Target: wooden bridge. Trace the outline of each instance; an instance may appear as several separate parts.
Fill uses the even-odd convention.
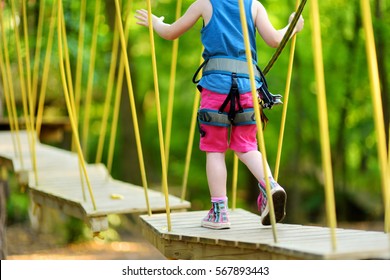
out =
[[[200,227],[200,220],[206,215],[206,211],[195,211],[171,213],[172,230],[168,231],[166,214],[140,215],[143,236],[168,258],[175,259],[390,259],[390,237],[386,233],[346,229],[337,229],[337,250],[332,250],[330,228],[287,224],[277,224],[278,242],[273,241],[271,226],[261,226],[259,216],[242,209],[231,211],[232,229],[216,231]],[[19,133],[23,156],[15,155],[11,132],[0,132],[0,167],[6,167],[17,175],[19,182],[28,187],[33,203],[58,209],[68,215],[81,219],[91,226],[93,232],[105,231],[108,227],[107,217],[111,214],[135,213],[140,214],[147,212],[143,188],[113,179],[102,164],[88,164],[87,168],[95,196],[97,209],[93,207],[90,199],[87,195],[83,195],[77,154],[37,142],[36,144],[38,179],[39,184],[35,183],[34,173],[32,169],[27,133],[23,131]],[[149,189],[150,204],[154,212],[164,212],[165,208],[164,194]],[[171,210],[189,209],[190,203],[171,195],[169,198]]]
[[[93,232],[105,231],[108,227],[107,216],[111,214],[140,213],[146,213],[147,209],[144,188],[138,186],[113,179],[103,164],[87,164],[87,170],[90,177],[97,208],[94,209],[91,198],[83,192],[82,180],[80,180],[80,171],[77,154],[40,143],[36,143],[38,185],[35,181],[35,177],[32,165],[31,155],[26,132],[22,131],[19,135],[22,149],[22,156],[15,153],[11,132],[0,132],[0,167],[6,167],[17,175],[20,184],[27,186],[34,203],[56,208],[65,213],[85,221],[90,225]],[[159,191],[147,190],[152,212],[160,212],[166,209],[164,195]],[[169,196],[170,202],[173,210],[190,208],[190,203],[173,196]]]

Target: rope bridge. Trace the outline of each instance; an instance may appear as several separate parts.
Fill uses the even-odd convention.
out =
[[[54,1],[52,5],[46,53],[43,64],[41,91],[38,98],[38,71],[25,71],[23,64],[30,70],[30,57],[22,54],[21,37],[16,27],[14,32],[23,109],[26,131],[20,131],[15,100],[15,87],[11,72],[8,45],[3,14],[0,9],[1,35],[0,68],[11,131],[0,133],[0,165],[3,170],[7,168],[18,174],[21,183],[27,185],[31,192],[34,203],[58,208],[65,213],[82,219],[90,224],[95,233],[107,228],[107,215],[112,214],[148,212],[140,218],[145,237],[167,257],[184,259],[239,258],[262,259],[285,258],[312,259],[367,258],[390,258],[389,234],[384,233],[337,229],[335,210],[326,103],[320,27],[317,0],[311,1],[311,13],[313,28],[313,45],[319,114],[328,227],[324,228],[276,223],[271,199],[270,201],[271,227],[261,226],[258,215],[236,208],[237,178],[238,159],[236,157],[233,172],[232,228],[227,231],[212,231],[200,227],[199,221],[207,212],[198,210],[171,214],[171,210],[187,209],[191,206],[185,199],[199,97],[199,93],[195,95],[183,180],[181,199],[169,194],[167,175],[175,78],[178,46],[178,40],[174,41],[166,131],[163,133],[153,29],[150,21],[149,27],[158,128],[162,174],[162,192],[150,191],[148,187],[126,43],[129,38],[128,17],[122,22],[122,8],[119,0],[115,0],[116,19],[113,40],[111,63],[108,75],[107,90],[102,125],[95,164],[88,164],[85,159],[89,124],[88,113],[90,109],[96,54],[96,42],[101,0],[96,1],[91,50],[91,61],[88,72],[88,79],[84,112],[86,116],[80,136],[78,127],[80,110],[83,46],[86,9],[86,0],[81,0],[79,41],[76,73],[72,73],[63,10],[62,1]],[[73,136],[72,143],[75,152],[64,151],[42,144],[38,141],[41,128],[52,48],[54,39],[58,41],[59,67],[64,96]],[[127,83],[129,98],[142,183],[140,187],[115,180],[110,176],[119,109],[121,88],[124,78]],[[378,143],[378,152],[382,175],[382,186],[385,209],[385,232],[390,232],[390,164],[387,156],[377,70],[374,40],[368,0],[361,0],[373,101],[375,108],[375,120]],[[277,157],[274,178],[278,176],[292,71],[296,37],[292,39]],[[39,67],[39,54],[42,43],[42,27],[44,23],[45,1],[41,0],[40,6],[36,53],[33,67]],[[254,101],[258,135],[259,148],[266,163],[266,152],[258,105]],[[293,23],[266,69],[267,73],[285,46],[293,28]],[[104,136],[110,134],[108,162],[107,167],[101,164]],[[110,103],[114,96],[113,120],[110,132],[106,132]],[[247,60],[252,62],[247,31],[243,27]],[[257,101],[253,69],[249,65],[253,99]],[[307,1],[297,2],[295,24]],[[239,0],[242,26],[246,26],[246,19],[243,10],[243,0]],[[28,46],[27,24],[24,20],[23,25],[25,46]],[[17,25],[14,3],[11,0],[12,22]],[[177,1],[176,18],[180,15],[182,1]],[[26,19],[26,0],[22,0],[23,19]],[[270,195],[269,177],[265,175],[267,195]],[[148,11],[151,15],[151,3],[147,0]],[[152,215],[152,211],[164,211],[164,213]],[[114,67],[119,62],[118,74]],[[114,95],[113,86],[116,81],[116,91]],[[37,115],[34,110],[37,105]]]

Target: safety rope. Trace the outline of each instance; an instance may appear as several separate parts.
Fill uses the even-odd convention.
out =
[[[39,76],[40,61],[41,55],[40,56],[42,44],[43,30],[43,26],[45,11],[45,2],[46,1],[42,0],[40,1],[39,2],[39,15],[38,20],[36,45],[35,49],[33,73],[31,89],[32,93],[32,108],[35,108],[37,101],[38,84]],[[34,117],[34,112],[32,112],[32,113]]]
[[[76,66],[75,81],[74,91],[75,97],[75,105],[76,119],[79,120],[80,106],[81,99],[82,77],[83,70],[84,48],[85,32],[86,12],[86,8],[87,0],[81,0],[80,4],[79,27],[77,54]]]
[[[237,196],[238,178],[238,171],[239,161],[238,157],[234,152],[233,159],[233,165],[232,184],[232,210],[234,210],[236,209],[237,201]]]
[[[266,75],[279,57],[290,38],[297,23],[301,15],[306,4],[307,0],[302,0],[299,6],[298,7],[296,12],[282,40],[274,54],[266,66],[263,70],[263,74]]]
[[[181,201],[184,201],[186,197],[188,181],[189,172],[191,159],[192,155],[193,145],[197,121],[197,117],[199,106],[200,98],[200,94],[197,88],[194,96],[194,100],[192,112],[191,122],[187,147],[185,162],[185,167],[183,177],[182,186]],[[200,62],[199,64],[200,66],[203,60],[202,55],[200,55]],[[203,49],[202,47],[201,54],[203,53]],[[202,71],[202,69],[199,70]]]
[[[106,135],[107,127],[111,104],[114,84],[116,67],[117,64],[119,40],[119,34],[117,25],[115,22],[114,27],[114,32],[112,48],[111,54],[110,69],[109,69],[107,85],[106,90],[106,98],[105,98],[103,114],[101,124],[101,129],[99,135],[98,145],[97,149],[95,162],[100,163],[102,159],[102,154]]]
[[[165,150],[167,169],[169,165],[170,145],[172,125],[173,106],[174,102],[175,88],[176,75],[178,51],[179,43],[179,37],[173,41],[172,54],[170,74],[170,78],[168,96],[167,116],[166,118],[165,141]],[[179,19],[181,13],[182,5],[182,0],[178,0],[176,7],[175,20]]]
[[[336,251],[337,245],[335,228],[337,227],[335,206],[333,181],[331,157],[329,134],[328,117],[327,110],[324,71],[322,51],[321,32],[320,25],[318,4],[317,0],[313,0],[311,6],[311,10],[313,34],[313,40],[314,60],[316,81],[317,93],[317,101],[318,105],[320,137],[321,143],[322,161],[325,183],[325,198],[327,219],[331,233],[332,248]]]
[[[166,207],[166,211],[168,231],[171,231],[172,228],[170,214],[169,195],[168,191],[167,168],[167,163],[165,155],[165,149],[163,132],[162,123],[161,110],[159,89],[158,84],[158,78],[156,56],[154,40],[154,35],[152,22],[152,18],[151,5],[150,0],[147,0],[148,19],[149,25],[149,32],[151,48],[152,60],[153,72],[155,95],[155,99],[156,105],[158,126],[158,130],[160,146],[160,151],[162,170],[162,186],[164,194]]]
[[[100,14],[101,0],[96,1],[92,35],[92,39],[90,53],[90,57],[88,75],[86,94],[84,108],[84,118],[83,125],[82,142],[82,146],[84,150],[85,157],[88,158],[88,146],[89,130],[90,112],[92,100],[92,96],[95,67],[96,57],[97,43]]]
[[[119,0],[115,0],[116,15],[121,24],[119,26],[119,31],[121,46],[122,54],[124,62],[126,78],[128,86],[128,90],[129,94],[130,104],[132,115],[136,143],[139,161],[140,171],[142,180],[142,184],[144,188],[145,195],[147,198],[147,184],[145,168],[141,142],[137,115],[132,84],[130,69],[129,62],[126,45],[126,41],[122,24],[121,19],[121,13],[120,9]],[[152,215],[150,209],[148,206],[149,211],[148,215]]]
[[[107,166],[109,171],[111,172],[114,155],[115,141],[117,131],[119,115],[122,90],[125,66],[124,57],[122,53],[120,56],[117,82],[115,95],[113,115],[108,152],[107,159]],[[128,42],[129,36],[129,32],[130,28],[126,28],[125,33],[125,39],[126,47]],[[150,216],[151,212],[147,192],[145,192],[145,197],[148,207],[148,211]],[[130,19],[128,15],[124,26],[128,26],[128,23]],[[117,17],[116,24],[118,27],[121,23]]]
[[[276,159],[274,173],[274,178],[277,182],[278,179],[280,163],[282,151],[284,135],[286,120],[287,116],[287,112],[289,101],[290,89],[293,69],[295,49],[296,43],[296,36],[292,37],[291,42],[289,60],[287,75],[285,88],[283,102],[283,108],[279,135],[278,144],[277,154]],[[296,0],[296,5],[295,9],[297,10],[299,7],[299,0]]]
[[[92,188],[87,171],[86,165],[80,143],[77,125],[75,118],[74,108],[73,107],[75,103],[71,104],[70,94],[68,85],[67,80],[65,68],[63,60],[64,58],[63,44],[64,28],[64,18],[62,8],[62,0],[58,0],[58,5],[57,28],[58,42],[59,62],[61,79],[63,86],[63,91],[73,134],[74,134],[76,147],[79,160],[80,167],[82,171],[87,184],[94,211],[98,209],[97,208]]]
[[[269,178],[267,174],[267,159],[264,140],[263,129],[261,126],[261,122],[260,109],[258,102],[257,93],[254,75],[254,71],[252,65],[252,55],[250,51],[250,45],[248,31],[247,26],[247,22],[243,0],[239,0],[241,24],[243,32],[246,54],[246,58],[248,63],[248,67],[251,87],[252,96],[255,114],[256,123],[258,127],[257,130],[257,135],[259,146],[260,151],[262,154],[262,161],[263,163],[267,197],[272,197],[271,192]],[[276,222],[273,201],[272,199],[268,199],[272,229],[275,244],[277,243]]]
[[[124,57],[121,52],[120,56],[119,65],[117,76],[117,79],[115,96],[113,113],[112,120],[108,151],[107,158],[107,167],[110,173],[111,172],[114,155],[115,143],[117,132],[118,123],[120,108],[121,96],[123,83],[124,73]],[[149,215],[151,215],[151,211],[147,192],[145,189],[145,198]],[[125,36],[126,47],[128,42],[130,32],[130,28],[126,28],[124,36]],[[127,3],[128,6],[124,8],[127,11],[131,11],[132,0]],[[116,27],[117,31],[121,23],[117,16],[115,21]],[[128,15],[125,22],[123,26],[129,26],[130,21],[130,17]]]
[[[387,160],[387,158],[385,128],[384,122],[380,83],[379,72],[378,68],[376,51],[371,12],[370,2],[367,0],[361,0],[361,8],[363,20],[363,24],[366,38],[366,50],[369,74],[370,84],[374,110],[374,118],[376,131],[378,155],[378,159],[381,172],[382,190],[384,198],[384,206],[385,232],[390,233],[390,161]]]
[[[21,150],[21,143],[19,133],[19,122],[18,124],[16,105],[14,93],[13,81],[11,71],[10,61],[9,56],[8,41],[4,25],[3,11],[4,10],[0,9],[0,24],[2,37],[3,47],[3,57],[4,63],[2,66],[2,74],[4,86],[4,93],[6,98],[8,97],[9,102],[8,111],[8,116],[12,133],[11,132],[13,143],[15,157],[19,158],[22,170],[24,167],[24,163],[23,156]]]
[[[38,139],[39,139],[43,117],[44,105],[46,96],[47,86],[49,74],[51,59],[52,50],[54,37],[54,33],[56,24],[56,1],[53,1],[52,5],[51,16],[49,26],[48,40],[46,48],[46,52],[44,62],[42,76],[41,86],[39,96],[38,107],[36,121],[36,134]]]
[[[14,28],[15,41],[17,54],[18,66],[20,82],[21,90],[23,111],[26,127],[28,139],[29,149],[31,156],[31,162],[35,176],[35,180],[37,180],[37,174],[35,156],[35,137],[33,131],[31,119],[29,111],[28,96],[28,92],[31,93],[29,90],[27,93],[27,87],[24,72],[22,55],[21,44],[20,36],[18,28]],[[15,5],[14,1],[11,1],[12,20],[15,27],[17,26],[16,13]],[[28,88],[30,88],[29,84]]]

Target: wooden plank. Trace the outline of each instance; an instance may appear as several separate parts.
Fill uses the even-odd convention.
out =
[[[175,213],[171,215],[172,231],[168,232],[166,225],[166,218],[164,214],[140,217],[143,232],[150,242],[164,254],[170,258],[198,259],[221,258],[236,258],[261,259],[265,258],[270,259],[279,258],[294,259],[365,259],[369,258],[390,259],[390,249],[389,236],[381,232],[371,232],[358,230],[336,229],[337,242],[338,246],[336,251],[332,250],[329,228],[309,226],[282,224],[277,224],[278,243],[274,243],[271,226],[261,226],[258,215],[239,209],[231,212],[230,218],[232,225],[230,229],[224,230],[213,230],[200,227],[200,220],[206,215],[208,211],[200,211],[181,213]]]
[[[90,181],[94,199],[96,203],[96,209],[94,209],[86,182],[82,183],[77,154],[36,142],[37,166],[37,179],[33,171],[31,156],[28,140],[28,134],[24,131],[20,131],[19,138],[21,143],[23,158],[23,167],[19,156],[15,154],[11,132],[0,132],[0,163],[5,165],[19,176],[23,174],[25,178],[19,182],[28,185],[33,201],[38,204],[58,209],[66,214],[82,219],[96,229],[106,229],[106,216],[112,214],[147,213],[145,193],[142,187],[113,179],[103,164],[87,164],[87,173]],[[152,212],[161,212],[166,210],[165,203],[165,196],[160,192],[149,190],[147,191]],[[182,210],[190,207],[190,203],[171,195],[169,197],[171,210]],[[85,196],[84,198],[82,188],[84,188]]]

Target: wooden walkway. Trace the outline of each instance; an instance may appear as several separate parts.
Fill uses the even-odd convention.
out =
[[[0,167],[6,167],[17,175],[20,183],[26,185],[34,203],[59,209],[64,213],[83,220],[90,225],[93,232],[103,231],[108,228],[107,214],[147,213],[147,208],[144,189],[139,186],[113,179],[108,172],[105,166],[101,164],[87,164],[87,171],[91,184],[96,205],[95,211],[88,190],[87,185],[84,181],[84,194],[81,181],[77,154],[40,143],[36,143],[37,166],[37,185],[32,166],[31,156],[26,132],[19,132],[22,150],[23,162],[15,153],[10,132],[0,132]],[[148,189],[148,194],[151,210],[155,212],[165,211],[165,196],[160,192]],[[191,203],[170,195],[169,202],[172,210],[180,210],[189,208]]]
[[[200,221],[206,215],[208,211],[199,211],[171,214],[172,229],[169,233],[167,229],[166,214],[160,214],[149,216],[140,216],[143,234],[148,240],[168,258],[175,259],[275,259],[390,259],[390,236],[382,232],[372,232],[359,230],[341,229],[336,229],[337,245],[337,250],[333,251],[331,246],[330,228],[287,224],[277,224],[278,243],[274,242],[271,226],[262,226],[258,215],[239,209],[230,212],[231,228],[226,230],[213,230],[200,227]]]

